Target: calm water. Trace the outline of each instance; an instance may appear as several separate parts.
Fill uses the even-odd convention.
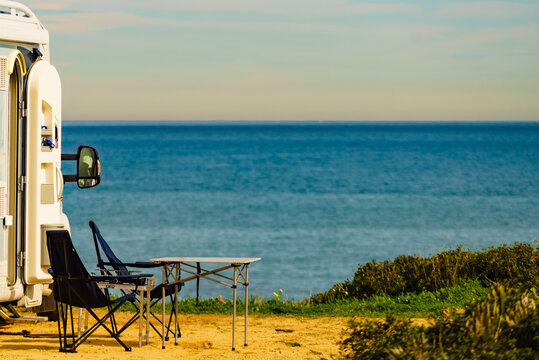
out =
[[[254,125],[116,124],[67,123],[63,129],[63,152],[76,152],[77,144],[96,146],[101,157],[102,183],[94,189],[78,190],[74,184],[66,184],[64,210],[70,218],[74,241],[88,267],[94,269],[96,261],[88,220],[93,219],[122,260],[133,261],[165,256],[254,256],[263,258],[250,271],[252,292],[265,297],[282,288],[289,297],[302,298],[352,276],[358,264],[374,259],[385,260],[401,254],[431,254],[460,244],[475,249],[539,237],[539,124],[446,124]],[[230,296],[229,291],[206,283],[200,284],[204,297],[220,295]],[[193,294],[193,286],[189,285],[184,294]]]

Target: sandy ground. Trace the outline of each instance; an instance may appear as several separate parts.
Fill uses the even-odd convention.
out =
[[[244,334],[243,317],[239,316],[236,331],[236,351],[231,351],[232,333],[232,317],[228,315],[180,315],[180,322],[182,335],[176,347],[173,339],[167,343],[166,349],[161,349],[161,340],[155,332],[150,331],[150,344],[138,348],[138,323],[130,327],[121,337],[126,344],[132,347],[132,352],[126,352],[103,330],[98,331],[79,347],[76,354],[58,352],[57,322],[44,322],[36,324],[0,324],[0,359],[91,359],[121,360],[126,359],[282,359],[331,359],[337,357],[339,351],[338,342],[349,318],[336,318],[332,317],[312,318],[261,316],[249,315],[248,347],[243,346]],[[25,329],[33,335],[48,334],[52,337],[23,337],[21,333]],[[130,313],[119,313],[117,317],[120,323],[126,322]]]

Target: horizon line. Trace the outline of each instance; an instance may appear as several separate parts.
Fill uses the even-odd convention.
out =
[[[251,121],[241,120],[232,121],[226,120],[63,120],[63,125],[68,126],[164,126],[168,125],[185,126],[289,126],[351,126],[370,125],[387,126],[410,125],[442,125],[465,126],[469,125],[480,126],[489,126],[497,125],[502,126],[515,125],[513,126],[539,125],[539,120],[517,120],[519,121],[507,120],[435,120],[430,121],[422,120],[417,120],[369,121],[360,120],[356,121],[341,121],[337,120],[323,121],[292,120],[286,121],[281,120],[267,121],[255,120]]]

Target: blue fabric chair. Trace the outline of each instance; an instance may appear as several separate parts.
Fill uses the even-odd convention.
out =
[[[105,321],[113,317],[114,312],[118,310],[122,304],[135,299],[134,293],[127,293],[122,297],[112,300],[98,287],[97,282],[106,282],[112,287],[122,284],[139,285],[144,285],[148,278],[153,276],[149,274],[129,275],[105,275],[97,276],[89,274],[73,246],[69,232],[65,230],[47,231],[47,241],[49,257],[51,265],[50,271],[53,278],[53,291],[58,313],[58,329],[60,345],[60,352],[76,352],[77,347],[82,343],[101,326],[127,351],[132,350],[120,340],[117,333],[106,326]],[[78,337],[75,337],[72,306],[86,309],[97,322]],[[109,311],[102,317],[98,316],[92,309],[108,307]],[[68,327],[72,328],[68,335]]]
[[[102,270],[102,274],[114,274],[126,276],[132,274],[128,268],[141,268],[145,269],[162,267],[162,265],[151,262],[144,262],[126,263],[121,261],[112,250],[101,234],[99,229],[93,221],[89,221],[89,225],[92,231],[98,262],[98,268]],[[150,314],[161,326],[161,320],[151,312],[151,308],[162,299],[162,292],[163,284],[159,284],[150,291],[150,297],[151,301],[150,308]],[[176,302],[174,285],[165,285],[165,296],[169,296],[173,305]],[[140,317],[138,310],[136,314],[116,333],[120,334],[128,327]],[[175,314],[173,310],[171,312],[166,329],[165,339],[168,340],[168,335],[174,331],[169,327]],[[161,338],[161,333],[150,321],[150,325]],[[108,260],[104,261],[101,254],[100,247]],[[130,302],[136,307],[136,300],[134,299]],[[181,284],[178,284],[178,293],[181,289]],[[116,326],[114,319],[112,319],[114,329]],[[178,325],[178,333],[181,338],[181,333]]]

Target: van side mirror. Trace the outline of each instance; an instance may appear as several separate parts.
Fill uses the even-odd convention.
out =
[[[100,183],[100,166],[98,154],[94,148],[86,146],[79,146],[77,154],[62,154],[62,160],[77,160],[77,175],[64,175],[64,182],[72,182],[76,181],[79,188],[90,188],[96,186]]]
[[[100,165],[97,152],[94,148],[85,146],[81,146],[78,148],[77,165],[77,183],[79,188],[88,188],[93,187],[99,184],[100,180]]]

